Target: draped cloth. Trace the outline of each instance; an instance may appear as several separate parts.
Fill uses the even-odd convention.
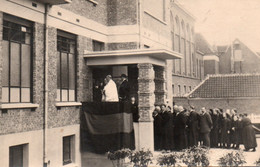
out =
[[[134,135],[133,122],[133,117],[131,111],[131,103],[106,102],[100,102],[102,103],[94,102],[87,102],[82,104],[81,123],[81,146],[82,150],[89,151],[97,153],[104,153],[108,151],[114,151],[123,148],[135,149]]]

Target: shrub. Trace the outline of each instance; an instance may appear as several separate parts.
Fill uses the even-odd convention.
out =
[[[163,154],[159,155],[158,159],[157,160],[157,164],[161,166],[162,166],[166,165],[167,167],[171,166],[175,166],[177,164],[179,157],[176,153],[171,153],[169,154]]]
[[[129,155],[130,162],[134,163],[134,167],[147,167],[148,165],[148,164],[152,163],[152,159],[151,158],[153,155],[151,151],[150,150],[144,151],[146,150],[142,149],[139,151],[135,151],[131,152],[130,157]]]
[[[218,160],[220,166],[234,166],[236,167],[241,166],[245,163],[246,163],[244,156],[242,151],[235,151],[237,152],[232,152],[225,155]]]
[[[187,165],[189,167],[197,166],[201,166],[205,167],[209,166],[208,149],[205,147],[197,146],[195,146],[189,149],[185,149],[183,154],[179,157],[181,158],[183,163]]]
[[[112,161],[114,167],[122,167],[124,164],[125,158],[126,158],[131,154],[131,150],[129,149],[120,149],[122,150],[112,151],[107,153],[107,158]]]

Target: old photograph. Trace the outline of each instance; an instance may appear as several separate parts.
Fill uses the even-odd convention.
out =
[[[185,167],[236,166],[260,166],[260,0],[0,0],[0,167],[168,167],[181,166]]]

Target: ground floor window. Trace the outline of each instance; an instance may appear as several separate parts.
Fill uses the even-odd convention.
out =
[[[63,137],[63,165],[65,165],[73,162],[74,156],[74,135],[70,136]]]
[[[24,144],[26,145],[21,145],[13,146],[9,147],[9,167],[28,167],[28,156],[27,152],[28,154],[27,147],[28,149],[28,144]]]

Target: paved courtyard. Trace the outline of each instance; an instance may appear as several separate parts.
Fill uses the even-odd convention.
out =
[[[113,165],[111,161],[106,158],[106,155],[100,155],[92,153],[86,152],[84,153],[82,153],[82,167],[113,167]],[[222,149],[219,148],[215,149],[210,149],[209,153],[210,161],[210,166],[218,166],[218,164],[217,160],[224,155],[235,150],[231,149]],[[255,166],[255,164],[254,164],[259,157],[260,159],[260,147],[259,149],[260,143],[260,138],[257,138],[257,141],[258,147],[256,150],[256,152],[244,152],[244,155],[247,162],[244,166]],[[156,159],[161,152],[154,152],[153,155],[154,163],[148,166],[151,167],[157,167],[156,163]],[[244,149],[243,145],[239,148]]]

